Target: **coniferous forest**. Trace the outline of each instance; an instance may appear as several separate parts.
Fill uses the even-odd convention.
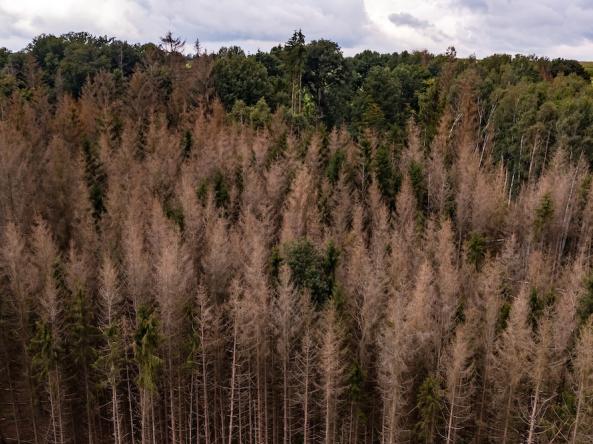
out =
[[[192,55],[183,55],[188,46],[168,32],[159,44],[137,45],[84,33],[38,36],[21,52],[0,51],[0,443],[272,444],[347,443],[589,443],[593,438],[593,93],[590,76],[577,61],[497,54],[483,59],[457,57],[453,48],[438,56],[427,52],[379,53],[367,50],[349,58],[330,40],[310,41],[299,31],[273,50],[248,55],[236,46],[208,54],[197,41]]]

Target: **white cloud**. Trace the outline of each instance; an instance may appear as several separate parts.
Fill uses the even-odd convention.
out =
[[[593,20],[593,0],[587,0],[345,0],[216,0],[103,0],[99,1],[67,0],[0,0],[0,45],[16,50],[26,46],[34,36],[43,33],[57,34],[82,30],[97,34],[114,36],[134,42],[155,41],[168,30],[192,43],[199,36],[203,46],[212,51],[223,45],[239,44],[249,51],[268,48],[286,40],[294,29],[302,28],[308,40],[325,37],[337,41],[349,55],[365,47],[382,51],[400,51],[404,49],[428,49],[434,52],[442,52],[450,45],[456,46],[459,54],[484,56],[494,52],[507,52],[593,59],[593,30],[589,27]]]
[[[593,19],[593,2],[589,0],[540,0],[536,1],[512,0],[368,0],[367,4],[372,20],[392,37],[413,48],[425,47],[434,51],[442,51],[443,38],[438,39],[427,30],[437,29],[446,35],[450,43],[456,47],[459,54],[466,55],[474,53],[480,57],[496,52],[519,53],[552,56],[567,56],[559,50],[565,50],[575,57],[583,59],[593,58],[590,48],[593,34],[589,27]],[[411,16],[421,23],[430,23],[431,27],[407,26],[399,21],[389,21],[389,17]]]

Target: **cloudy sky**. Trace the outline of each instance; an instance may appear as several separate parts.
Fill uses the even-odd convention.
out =
[[[0,0],[0,45],[13,50],[21,49],[36,35],[43,33],[61,34],[66,32],[84,30],[96,34],[113,36],[133,42],[155,41],[168,30],[192,43],[198,36],[206,50],[213,51],[224,45],[238,44],[250,51],[266,49],[287,39],[294,29],[301,27],[308,40],[324,37],[337,41],[348,55],[367,48],[383,51],[399,51],[405,49],[427,49],[434,52],[444,52],[448,46],[455,46],[459,55],[475,54],[479,57],[498,52],[531,54],[593,60],[593,0],[78,0]]]

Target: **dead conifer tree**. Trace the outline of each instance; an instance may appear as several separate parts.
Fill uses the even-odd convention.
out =
[[[439,357],[443,345],[447,343],[452,330],[455,315],[459,305],[460,297],[460,280],[458,271],[456,265],[456,252],[452,227],[451,222],[447,220],[442,223],[437,235],[437,242],[435,254],[436,270],[436,284],[438,288],[439,303],[437,305],[437,318],[439,329],[439,343],[437,354]]]
[[[250,350],[252,370],[255,383],[255,429],[258,443],[269,443],[269,388],[268,383],[269,371],[268,358],[270,354],[270,343],[269,338],[271,305],[270,290],[266,273],[268,257],[267,242],[267,223],[257,219],[249,209],[241,222],[241,226],[243,234],[243,254],[244,260],[243,277],[244,285],[243,310],[241,330],[243,346]]]
[[[0,275],[6,276],[8,283],[6,297],[16,319],[15,328],[15,334],[18,341],[22,356],[27,395],[27,408],[33,436],[33,442],[38,443],[40,438],[38,420],[35,408],[36,403],[32,370],[32,364],[29,346],[32,334],[30,326],[34,305],[33,294],[34,282],[26,275],[31,266],[31,258],[23,237],[15,224],[11,222],[6,225],[3,235],[3,247],[0,252]],[[20,423],[22,419],[15,413],[17,437],[20,440]],[[17,409],[16,398],[13,402],[13,408]],[[10,380],[9,385],[13,386],[14,381]],[[10,366],[12,362],[8,361],[5,365]],[[13,391],[12,396],[17,395]]]
[[[291,438],[292,424],[292,402],[293,394],[291,380],[291,372],[295,357],[295,349],[297,336],[301,326],[301,322],[298,304],[299,302],[298,294],[291,285],[288,269],[284,268],[281,272],[280,283],[272,315],[276,339],[276,351],[280,359],[282,386],[282,417],[283,443],[288,444]]]
[[[117,270],[110,258],[106,256],[101,267],[99,278],[99,292],[102,311],[100,324],[102,333],[105,339],[105,349],[100,360],[104,365],[104,370],[106,374],[107,385],[111,395],[110,405],[111,409],[111,419],[114,444],[123,444],[124,440],[123,425],[124,414],[121,410],[121,397],[118,390],[121,379],[122,344],[120,320],[122,299]]]
[[[180,343],[184,330],[183,311],[189,299],[189,291],[191,284],[191,269],[189,261],[189,256],[183,243],[179,232],[170,223],[155,215],[153,210],[153,221],[152,238],[155,242],[154,296],[159,308],[161,333],[164,340],[163,354],[166,367],[166,379],[164,384],[167,388],[166,397],[168,401],[167,412],[171,442],[175,443],[183,441],[183,404],[182,399],[184,383],[181,367]]]
[[[403,312],[400,299],[393,295],[387,306],[387,314],[378,340],[379,350],[378,380],[382,396],[383,405],[381,435],[381,443],[386,444],[394,444],[399,442],[402,437],[402,422],[405,415],[406,395],[406,375],[407,367],[406,362],[409,344],[406,335],[404,325]]]
[[[501,393],[501,403],[499,407],[501,415],[501,442],[505,443],[514,440],[514,429],[517,418],[517,402],[519,386],[525,381],[527,368],[525,364],[530,357],[533,346],[533,340],[529,323],[528,290],[523,286],[512,304],[507,326],[497,343],[496,357],[497,375],[497,384]]]
[[[430,264],[425,260],[418,271],[415,284],[408,302],[405,308],[405,318],[406,330],[409,334],[412,342],[412,352],[417,365],[432,367],[436,363],[434,354],[436,345],[435,340],[438,339],[438,334],[432,327],[435,317],[436,292],[434,286],[434,273]]]
[[[195,377],[197,390],[195,395],[198,400],[200,396],[202,403],[201,408],[203,421],[199,421],[200,409],[196,407],[197,423],[203,426],[196,428],[196,439],[199,439],[203,429],[204,440],[208,444],[214,440],[211,431],[215,410],[211,407],[215,406],[212,388],[216,385],[212,374],[216,357],[216,347],[221,338],[220,313],[212,302],[206,289],[203,285],[199,285],[196,295],[195,306],[194,326],[196,339],[196,360],[198,371]]]
[[[302,414],[302,420],[299,421],[303,439],[303,444],[308,444],[313,440],[314,417],[314,401],[317,390],[315,382],[316,377],[315,373],[318,356],[318,344],[315,331],[317,315],[309,295],[305,293],[301,295],[299,309],[302,315],[300,347],[295,358],[295,364],[294,377],[296,381],[296,385],[294,396],[299,407],[299,410]]]
[[[337,311],[333,303],[330,303],[320,320],[320,338],[319,355],[320,389],[322,393],[322,410],[324,419],[323,434],[323,443],[328,444],[334,444],[336,440],[336,435],[338,428],[340,400],[340,396],[344,389],[344,356],[343,333]]]
[[[149,292],[149,283],[151,274],[148,253],[145,243],[144,225],[142,211],[137,202],[133,202],[124,224],[122,244],[124,280],[126,293],[132,304],[133,311],[131,322],[132,326],[126,330],[129,334],[125,336],[125,351],[126,361],[131,362],[126,364],[126,394],[128,411],[129,427],[132,438],[135,434],[136,424],[136,415],[134,403],[134,390],[131,375],[138,371],[140,423],[141,444],[147,444],[153,441],[154,419],[152,412],[153,373],[159,365],[157,357],[153,355],[152,349],[156,341],[155,323],[150,313],[151,298]],[[132,351],[136,359],[131,359]]]
[[[54,443],[64,444],[69,441],[65,401],[66,396],[61,365],[62,318],[63,302],[60,297],[55,279],[56,270],[59,260],[59,254],[52,235],[45,222],[39,218],[36,224],[32,235],[33,249],[33,259],[38,277],[38,288],[40,293],[39,306],[40,321],[37,326],[37,334],[32,340],[36,353],[33,359],[36,366],[45,380],[45,386],[48,393],[50,406],[50,434]]]
[[[287,199],[288,203],[283,215],[283,221],[280,239],[282,244],[283,243],[299,239],[306,236],[312,227],[309,226],[310,217],[309,213],[313,210],[312,200],[312,196],[315,191],[313,185],[312,177],[307,168],[303,167],[297,172]]]
[[[538,441],[538,434],[541,432],[540,427],[540,421],[547,404],[551,400],[544,397],[549,390],[549,384],[552,367],[556,364],[553,360],[553,339],[552,324],[549,318],[549,314],[545,313],[543,318],[538,325],[538,336],[533,349],[534,356],[531,361],[531,367],[528,371],[532,386],[532,391],[530,407],[528,417],[528,427],[527,444],[532,444]]]
[[[576,410],[570,438],[572,444],[590,442],[593,437],[593,422],[591,416],[593,408],[593,325],[590,319],[581,329],[579,338],[575,348],[575,355],[573,360],[574,368],[574,384],[576,395]]]
[[[446,366],[446,377],[445,375],[447,405],[448,409],[446,439],[447,444],[455,443],[457,439],[457,433],[463,426],[464,421],[466,421],[470,415],[471,403],[471,398],[473,387],[473,383],[472,379],[473,375],[472,350],[471,339],[468,335],[465,325],[461,325],[457,330],[449,351]]]

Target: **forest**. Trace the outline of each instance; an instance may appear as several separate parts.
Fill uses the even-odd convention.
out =
[[[593,89],[588,71],[577,60],[498,54],[483,59],[458,57],[452,46],[443,55],[419,51],[384,54],[368,50],[349,57],[331,40],[308,41],[296,30],[283,44],[251,55],[234,46],[210,54],[196,41],[189,56],[188,45],[169,32],[159,42],[141,45],[83,33],[37,36],[23,51],[0,50],[0,443],[162,444],[588,443],[593,441]]]

